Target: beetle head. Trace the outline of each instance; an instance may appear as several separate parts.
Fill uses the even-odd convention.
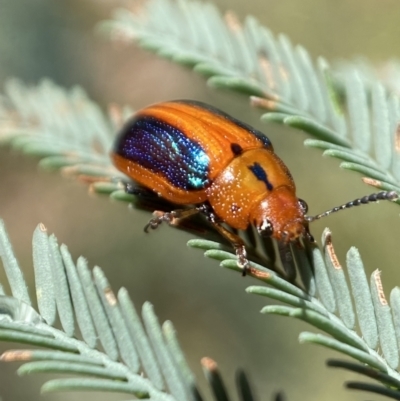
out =
[[[257,229],[260,235],[265,236],[269,236],[286,243],[293,241],[303,235],[308,234],[308,223],[305,217],[307,210],[307,204],[302,200],[297,198],[292,188],[285,186],[275,188],[275,189],[264,198],[260,200],[250,213],[250,219]]]

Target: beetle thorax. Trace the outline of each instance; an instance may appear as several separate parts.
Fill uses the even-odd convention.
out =
[[[287,188],[287,192],[291,197],[296,203],[295,186],[291,176],[286,167],[278,157],[270,149],[254,149],[245,152],[231,161],[219,174],[207,190],[207,197],[216,214],[226,223],[230,226],[237,229],[246,229],[253,221],[251,213],[256,210],[260,203],[268,199],[278,188],[283,187]],[[279,206],[274,206],[276,202],[266,203],[267,211],[279,212]],[[252,213],[257,220],[265,215],[263,206],[260,211]],[[287,200],[282,199],[278,204],[284,205],[290,201],[289,195]]]
[[[268,196],[260,200],[250,212],[250,219],[261,235],[268,235],[280,241],[288,242],[296,239],[306,232],[306,222],[304,216],[304,212],[292,188],[283,186],[275,189]]]

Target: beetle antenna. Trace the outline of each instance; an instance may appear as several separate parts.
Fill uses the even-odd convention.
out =
[[[357,206],[370,203],[371,202],[376,202],[380,200],[387,200],[394,201],[399,199],[399,195],[394,191],[381,191],[383,192],[376,193],[359,198],[339,206],[333,208],[315,216],[305,216],[305,219],[309,222],[311,222],[330,215],[335,212],[353,207],[353,206]]]

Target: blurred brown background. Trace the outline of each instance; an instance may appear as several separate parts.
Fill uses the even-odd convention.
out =
[[[184,245],[190,236],[165,227],[146,236],[142,229],[149,218],[148,214],[129,210],[124,203],[110,202],[107,197],[90,196],[83,185],[37,169],[35,160],[6,149],[0,149],[0,215],[5,221],[20,263],[24,266],[27,278],[32,281],[31,236],[36,225],[42,221],[68,247],[75,258],[83,254],[91,265],[101,265],[115,290],[126,285],[138,309],[146,299],[153,303],[160,320],[172,319],[177,329],[182,346],[193,369],[203,384],[199,362],[201,357],[210,356],[218,362],[229,387],[233,387],[234,371],[240,367],[249,371],[261,400],[268,400],[272,392],[284,389],[289,400],[364,400],[367,394],[346,392],[342,387],[342,381],[356,377],[344,372],[328,370],[324,365],[325,358],[339,355],[308,345],[298,345],[298,332],[311,329],[299,321],[261,315],[259,311],[266,300],[245,294],[244,288],[257,282],[218,268],[217,262],[204,259],[201,252],[189,249]],[[36,83],[41,77],[50,77],[58,84],[68,87],[79,83],[104,109],[111,101],[138,108],[153,102],[177,98],[191,98],[211,103],[266,132],[280,155],[290,168],[297,183],[299,196],[309,203],[312,214],[369,192],[356,174],[340,171],[337,160],[321,159],[320,151],[305,149],[302,145],[304,134],[272,125],[261,125],[258,111],[250,109],[247,98],[228,92],[220,92],[207,88],[203,79],[190,71],[137,48],[113,44],[94,34],[94,27],[97,22],[108,17],[115,6],[122,6],[124,2],[104,1],[0,0],[0,84],[13,75],[29,83]],[[234,9],[241,18],[252,13],[275,33],[285,32],[295,44],[302,44],[315,57],[322,55],[331,61],[363,54],[375,63],[398,56],[400,8],[396,0],[333,1],[323,0],[251,0],[246,2],[218,0],[221,10]],[[332,229],[339,256],[344,263],[346,250],[353,244],[359,248],[369,272],[377,268],[382,269],[386,293],[400,280],[395,259],[398,255],[398,240],[400,233],[399,209],[394,205],[381,203],[343,213],[314,224],[312,231],[318,240],[325,224]],[[4,401],[41,399],[39,392],[45,376],[16,377],[16,364],[1,364],[0,369],[0,395]],[[44,396],[50,400],[75,400],[83,394],[63,393]],[[85,394],[86,399],[106,400],[130,398],[111,394]]]

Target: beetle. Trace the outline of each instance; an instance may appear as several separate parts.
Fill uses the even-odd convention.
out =
[[[308,208],[306,202],[296,196],[296,187],[290,171],[276,154],[270,141],[263,133],[211,106],[197,101],[187,100],[175,100],[149,106],[139,111],[125,125],[117,137],[111,155],[114,166],[135,182],[166,200],[181,207],[170,212],[154,212],[153,217],[145,227],[145,231],[157,228],[162,222],[173,223],[178,219],[185,218],[197,213],[203,213],[220,234],[233,244],[239,264],[245,274],[249,266],[244,241],[228,228],[244,230],[253,225],[261,236],[267,236],[286,243],[297,241],[303,236],[313,240],[309,230],[309,223],[336,211],[381,199],[397,200],[397,193],[385,191],[358,199],[313,217],[306,215]]]

